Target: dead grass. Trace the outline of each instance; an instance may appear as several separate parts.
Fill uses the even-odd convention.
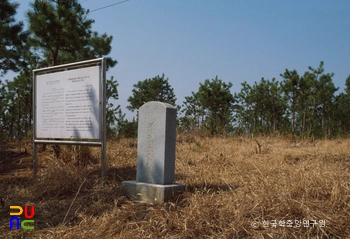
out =
[[[0,238],[350,238],[350,140],[302,142],[296,147],[291,147],[290,142],[281,139],[259,138],[204,138],[193,136],[181,135],[177,143],[176,156],[176,181],[186,184],[186,192],[174,201],[159,205],[151,205],[130,200],[123,196],[121,186],[122,180],[134,180],[136,176],[136,141],[128,139],[108,142],[107,150],[109,169],[106,179],[100,180],[99,148],[83,149],[63,148],[60,160],[55,159],[51,148],[40,154],[39,162],[40,168],[37,177],[33,178],[30,171],[31,164],[30,151],[27,157],[27,173],[18,173],[0,174],[1,197],[5,200],[5,207],[0,207]],[[17,230],[9,231],[9,205],[35,205],[35,231]],[[295,220],[325,220],[325,226],[316,225],[307,227],[302,222],[298,228]],[[279,221],[287,223],[292,222],[292,227],[278,225]],[[257,150],[257,140],[261,150]],[[277,225],[270,224],[277,220]]]

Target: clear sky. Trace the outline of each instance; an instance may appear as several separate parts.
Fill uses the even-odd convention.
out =
[[[199,83],[217,76],[224,81],[233,83],[232,93],[240,91],[241,83],[245,81],[252,84],[262,78],[282,80],[280,75],[287,68],[291,70],[296,69],[301,76],[310,66],[317,68],[321,60],[325,62],[325,73],[336,73],[333,79],[336,86],[341,88],[336,94],[344,90],[345,80],[350,73],[350,0],[312,0],[308,1],[300,0],[289,1],[271,0],[132,0],[96,11],[92,11],[123,0],[79,0],[83,7],[92,10],[88,17],[94,19],[93,30],[113,36],[111,57],[117,60],[118,64],[108,72],[107,77],[113,75],[118,81],[119,103],[129,118],[133,115],[124,108],[128,105],[127,99],[131,94],[133,84],[164,73],[175,92],[177,99],[177,104],[181,105],[185,97],[198,90]],[[16,19],[24,21],[31,0],[19,0],[20,6]]]

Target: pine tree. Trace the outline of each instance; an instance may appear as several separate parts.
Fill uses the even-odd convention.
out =
[[[176,99],[175,95],[174,90],[169,83],[169,79],[165,78],[164,74],[160,77],[159,75],[151,79],[147,79],[143,81],[139,81],[138,83],[133,85],[132,95],[127,99],[130,104],[127,108],[132,111],[138,110],[141,106],[147,102],[152,101],[158,101],[167,103],[175,105]]]
[[[281,76],[284,80],[281,85],[284,95],[289,102],[289,104],[291,112],[291,126],[292,138],[291,140],[294,144],[295,140],[295,120],[297,111],[298,101],[298,100],[300,96],[300,77],[297,71],[296,70],[290,71],[287,68],[284,73],[285,74],[281,74]]]
[[[116,120],[118,124],[117,127],[117,134],[119,138],[123,137],[128,138],[136,138],[137,136],[138,124],[134,117],[132,121],[130,121],[125,117],[126,115],[122,113],[121,109],[119,109],[117,113],[118,116],[117,116]]]
[[[23,64],[21,54],[23,51],[22,47],[24,42],[27,35],[23,30],[23,22],[16,22],[14,16],[19,5],[18,3],[11,3],[7,0],[1,0],[0,3],[0,76],[2,76],[9,70],[18,71]]]
[[[350,95],[350,75],[349,75],[346,80],[345,83],[346,81],[345,86],[346,84],[345,92],[346,90],[346,94]]]
[[[335,97],[334,103],[332,108],[333,112],[333,117],[335,117],[331,120],[333,121],[334,133],[335,136],[346,137],[348,137],[350,132],[350,79],[350,75],[346,78],[345,85],[345,93],[341,93]]]
[[[235,101],[233,96],[230,91],[232,84],[231,82],[227,83],[224,82],[216,76],[216,78],[211,80],[207,79],[204,83],[200,83],[200,86],[197,93],[192,92],[192,97],[187,97],[184,103],[185,107],[185,116],[196,114],[194,116],[194,121],[198,116],[198,122],[201,121],[201,127],[209,131],[211,135],[222,134],[228,133],[232,131],[232,112],[233,104]],[[195,104],[193,105],[190,107],[191,104]]]
[[[31,34],[29,41],[30,45],[35,49],[37,54],[42,58],[41,63],[42,67],[46,66],[50,66],[84,60],[101,57],[109,54],[111,50],[111,46],[112,36],[109,36],[105,33],[101,35],[91,30],[94,20],[88,18],[88,11],[83,8],[77,0],[67,0],[45,1],[35,0],[32,4],[32,10],[28,11],[29,29]],[[107,68],[114,66],[117,62],[107,57]]]
[[[330,137],[331,132],[332,110],[334,99],[334,93],[339,89],[334,86],[332,79],[335,73],[324,73],[324,62],[321,61],[318,68],[309,67],[309,72],[305,72],[309,77],[310,82],[311,86],[310,95],[309,110],[311,113],[309,116],[309,135],[312,134],[313,136],[320,137],[326,136]]]
[[[20,139],[27,135],[26,134],[31,128],[33,116],[32,115],[32,81],[30,76],[31,72],[27,71],[23,71],[21,74],[15,77],[13,81],[5,81],[4,88],[5,92],[2,103],[3,107],[0,116],[2,120],[4,125],[7,125],[3,129],[3,133],[7,135],[8,138],[15,138]]]
[[[339,95],[335,97],[335,100],[333,106],[333,117],[334,136],[344,137],[348,137],[349,136],[350,128],[350,107],[349,109],[350,103],[350,95],[346,93],[340,93]]]
[[[107,79],[106,86],[106,96],[107,104],[106,109],[107,133],[109,135],[116,133],[115,130],[115,124],[118,120],[117,116],[116,115],[120,114],[120,104],[115,107],[112,101],[113,100],[118,100],[119,96],[117,88],[118,87],[118,83],[114,78],[112,75],[111,79]]]
[[[236,132],[239,134],[246,133],[252,133],[256,130],[255,119],[255,105],[252,99],[251,98],[251,94],[252,88],[245,80],[241,85],[241,91],[237,93],[234,94],[234,98],[237,103],[234,107],[234,111],[237,122]]]
[[[238,128],[240,132],[259,134],[270,134],[275,132],[275,131],[283,129],[286,121],[285,117],[286,103],[281,95],[279,82],[274,78],[270,81],[262,78],[258,84],[256,81],[252,87],[247,82],[243,82],[241,90],[238,94],[234,94],[238,104],[235,108],[236,117],[239,123]]]
[[[183,103],[181,112],[183,115],[179,120],[179,128],[184,132],[191,133],[191,132],[200,130],[205,120],[204,115],[203,107],[200,104],[197,95],[193,91],[191,96],[187,96],[185,97],[185,101]]]

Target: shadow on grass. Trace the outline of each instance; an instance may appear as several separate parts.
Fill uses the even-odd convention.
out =
[[[80,173],[75,169],[62,167],[57,169],[41,168],[43,173],[34,178],[30,167],[26,176],[6,175],[1,175],[1,180],[0,185],[1,189],[0,198],[4,199],[4,207],[0,204],[1,223],[8,223],[10,216],[10,205],[15,205],[20,206],[31,205],[35,205],[35,228],[40,229],[55,227],[61,225],[74,225],[91,216],[98,217],[116,207],[119,207],[128,200],[123,196],[121,184],[123,180],[133,180],[136,175],[136,169],[133,167],[120,168],[110,167],[105,178],[101,179],[101,166],[93,165],[95,166]],[[23,213],[20,217],[24,219]],[[65,171],[67,173],[62,175]]]
[[[206,182],[208,183],[198,184],[192,184],[186,185],[186,191],[190,193],[211,194],[214,193],[226,192],[236,190],[234,189],[238,188],[238,185],[218,184],[213,184]]]
[[[6,174],[10,174],[19,169],[22,169],[27,167],[26,162],[29,160],[25,160],[30,156],[27,152],[28,151],[20,152],[16,152],[9,150],[1,150],[0,153],[0,174],[2,175]]]

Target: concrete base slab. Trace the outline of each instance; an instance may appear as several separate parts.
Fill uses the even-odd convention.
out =
[[[175,184],[167,185],[153,184],[141,182],[133,181],[123,181],[122,184],[123,191],[126,196],[130,198],[134,198],[138,200],[145,201],[151,203],[163,203],[170,200],[174,198],[180,194],[185,190],[185,184]]]

